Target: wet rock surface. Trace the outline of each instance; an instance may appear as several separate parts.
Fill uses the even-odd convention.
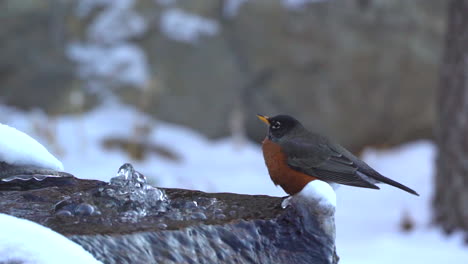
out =
[[[78,243],[104,263],[337,263],[338,259],[335,252],[333,212],[320,210],[311,204],[294,203],[285,209],[280,206],[284,198],[258,195],[244,195],[228,193],[207,193],[189,190],[157,188],[148,185],[144,176],[134,170],[131,165],[125,164],[120,168],[117,176],[108,183],[92,180],[83,180],[72,177],[48,177],[41,179],[31,178],[27,180],[0,181],[0,212],[31,220],[51,228]]]

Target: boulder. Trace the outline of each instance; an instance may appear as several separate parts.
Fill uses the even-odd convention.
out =
[[[281,205],[284,198],[258,195],[244,195],[229,193],[207,193],[189,190],[157,188],[148,185],[144,176],[135,171],[130,164],[122,166],[117,177],[111,179],[110,183],[92,180],[79,179],[72,176],[36,178],[11,177],[22,174],[18,169],[8,176],[9,181],[0,180],[0,212],[33,221],[48,227],[78,243],[103,263],[337,263],[338,259],[335,250],[334,210],[325,209],[317,204],[289,201],[290,206],[284,209]]]

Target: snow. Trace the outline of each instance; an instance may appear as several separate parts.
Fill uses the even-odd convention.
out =
[[[167,8],[161,16],[160,25],[161,31],[169,38],[176,41],[190,43],[196,43],[201,36],[211,36],[216,34],[219,32],[220,28],[219,24],[214,20],[202,17],[195,14],[189,13],[177,8]]]
[[[67,56],[78,64],[78,74],[80,78],[87,80],[111,80],[115,83],[133,85],[143,88],[149,79],[148,64],[145,55],[139,46],[129,43],[122,43],[110,46],[112,47],[93,44],[75,42],[77,43],[70,43],[67,49]]]
[[[111,177],[115,176],[119,167],[129,161],[156,186],[193,189],[211,192],[230,192],[279,196],[286,196],[282,189],[273,185],[265,167],[260,146],[249,141],[242,145],[235,145],[233,139],[210,140],[192,130],[179,126],[155,120],[131,107],[115,104],[102,106],[81,116],[60,116],[55,119],[56,144],[60,145],[63,152],[60,158],[67,167],[67,171],[81,178],[90,178],[108,181]],[[468,258],[468,251],[460,235],[446,237],[435,227],[431,225],[431,206],[435,148],[431,141],[418,141],[391,149],[383,150],[367,149],[363,155],[363,159],[383,174],[416,190],[420,194],[419,198],[394,187],[382,184],[378,190],[341,186],[336,192],[338,207],[336,211],[336,242],[341,264],[434,263],[464,263]],[[142,125],[151,127],[150,134],[143,138],[150,143],[166,147],[180,157],[180,161],[173,161],[156,154],[151,154],[141,161],[132,160],[124,151],[105,149],[102,145],[102,139],[118,136],[136,139],[143,139],[137,132]],[[0,106],[0,121],[20,129],[31,135],[36,136],[36,131],[30,127],[32,114]],[[414,221],[414,229],[409,232],[400,232],[400,222],[405,215]]]
[[[135,11],[133,9],[134,0],[118,0],[121,4],[115,4],[111,5],[100,13],[90,24],[87,34],[89,40],[97,43],[108,44],[117,43],[121,41],[125,41],[133,37],[139,36],[145,33],[147,25],[143,17]]]
[[[98,12],[95,18],[90,21],[87,32],[87,39],[93,42],[97,42],[101,44],[111,44],[130,39],[130,38],[142,35],[147,30],[147,25],[143,17],[137,12],[133,8],[135,4],[135,0],[82,0],[77,3],[75,14],[82,19],[93,14],[91,13],[98,8],[102,8],[102,11]]]
[[[146,88],[150,79],[149,64],[143,49],[133,42],[136,37],[141,36],[147,31],[147,24],[143,16],[134,10],[135,0],[84,0],[77,3],[76,14],[82,20],[89,19],[90,21],[86,29],[85,39],[79,40],[74,40],[67,44],[66,54],[71,60],[77,64],[77,75],[82,79],[88,82],[88,87],[92,88],[112,88],[115,86],[122,86],[131,85],[138,88]],[[97,8],[102,9],[93,16],[92,15]]]
[[[0,160],[14,165],[30,165],[54,170],[63,171],[63,166],[60,161],[47,151],[47,149],[30,136],[12,127],[0,123]]]
[[[393,187],[383,184],[379,186],[381,190],[354,188],[342,185],[337,194],[340,206],[336,212],[337,236],[337,248],[343,264],[358,264],[377,263],[381,264],[394,263],[465,263],[468,259],[468,251],[459,235],[445,237],[438,229],[431,225],[431,203],[433,187],[434,162],[436,149],[432,142],[426,141],[418,141],[388,150],[380,151],[368,148],[363,154],[363,159],[371,166],[383,174],[414,189],[421,195],[418,197]],[[413,231],[405,233],[399,230],[402,219],[407,215],[414,223],[415,227]]]
[[[0,235],[0,263],[46,264],[60,264],[64,263],[73,264],[85,264],[101,263],[94,258],[91,254],[67,238],[57,233],[50,229],[33,222],[4,214],[0,214],[0,224],[1,228]]]
[[[310,200],[312,205],[316,203],[321,207],[326,208],[336,208],[336,196],[335,192],[331,186],[327,183],[319,180],[309,182],[299,193],[295,195],[305,199]]]

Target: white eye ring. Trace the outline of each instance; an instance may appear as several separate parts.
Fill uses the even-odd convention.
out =
[[[279,121],[276,121],[272,127],[273,129],[277,129],[280,128],[281,124]]]

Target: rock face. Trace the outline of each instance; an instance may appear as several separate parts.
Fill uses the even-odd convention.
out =
[[[335,253],[333,212],[323,214],[319,207],[309,204],[305,206],[295,203],[284,210],[281,206],[282,198],[276,197],[242,195],[227,193],[206,193],[195,191],[176,189],[159,189],[147,185],[144,176],[133,170],[130,165],[125,165],[120,169],[118,177],[112,179],[110,184],[98,181],[82,180],[72,177],[49,177],[45,179],[21,179],[5,182],[0,179],[0,212],[31,220],[46,226],[66,236],[81,245],[103,263],[338,263],[338,258]],[[22,186],[16,189],[15,183]],[[30,188],[23,187],[29,184]]]
[[[9,42],[3,42],[0,51],[0,82],[3,100],[22,107],[33,105],[43,107],[50,112],[71,111],[74,106],[71,91],[84,85],[105,94],[103,90],[121,87],[128,89],[114,90],[127,102],[133,103],[163,119],[192,127],[211,137],[226,136],[233,126],[244,127],[250,137],[258,139],[263,136],[263,127],[256,122],[254,113],[270,114],[285,113],[293,115],[310,127],[324,127],[330,135],[354,150],[366,144],[399,142],[432,135],[434,103],[438,64],[445,21],[445,1],[428,0],[400,1],[295,1],[279,0],[269,1],[209,0],[200,2],[186,1],[121,0],[109,1],[50,1],[46,4],[22,3],[12,0],[2,2],[8,19],[0,33]],[[27,50],[22,61],[14,56],[18,50]],[[39,96],[32,92],[38,85],[47,90]]]
[[[68,96],[71,90],[75,88],[73,84],[76,80],[73,66],[65,55],[64,51],[69,41],[68,30],[64,23],[65,16],[71,12],[70,1],[48,1],[44,2],[7,0],[0,3],[0,11],[3,25],[0,30],[0,76],[0,83],[1,87],[0,96],[6,103],[25,108],[43,107],[49,112],[55,113],[64,111],[69,101]]]

